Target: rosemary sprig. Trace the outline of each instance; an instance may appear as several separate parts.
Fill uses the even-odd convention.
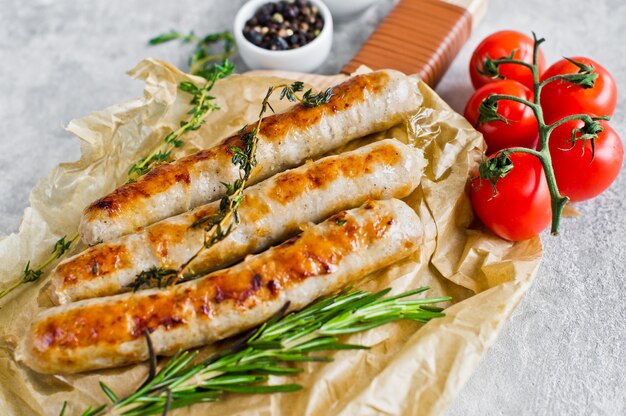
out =
[[[264,114],[269,110],[274,111],[269,101],[274,92],[280,90],[279,99],[286,99],[291,102],[298,102],[307,107],[315,107],[328,102],[332,96],[332,88],[315,94],[310,88],[299,97],[297,93],[304,91],[304,83],[295,81],[291,84],[282,84],[274,86],[270,86],[262,102],[257,122],[254,127],[244,126],[240,131],[243,148],[233,145],[230,149],[232,153],[232,163],[239,168],[239,177],[232,184],[224,183],[226,194],[221,198],[219,210],[216,214],[202,218],[193,223],[192,227],[204,227],[205,235],[203,245],[184,263],[177,270],[169,269],[152,269],[138,274],[136,278],[129,286],[136,290],[142,287],[159,286],[175,284],[184,279],[187,272],[192,271],[191,265],[202,253],[227,237],[232,232],[239,222],[238,209],[243,199],[243,192],[256,165],[256,151],[258,140],[258,133],[261,127]]]
[[[234,65],[226,59],[222,63],[213,65],[207,74],[207,81],[201,88],[188,81],[181,82],[179,86],[180,89],[192,95],[192,99],[190,102],[193,106],[189,113],[190,117],[187,121],[182,121],[179,128],[167,134],[162,143],[154,151],[131,166],[128,172],[128,182],[133,182],[139,177],[147,173],[159,165],[170,162],[172,151],[176,148],[181,147],[184,143],[182,137],[186,132],[198,130],[204,123],[208,115],[213,111],[219,110],[219,106],[212,102],[215,98],[209,95],[217,80],[224,78],[232,73],[234,69]]]
[[[232,57],[237,51],[237,47],[233,35],[228,31],[209,34],[203,37],[198,37],[192,32],[186,35],[174,30],[161,34],[149,40],[149,45],[156,45],[161,44],[175,40],[180,40],[184,43],[196,43],[195,48],[189,60],[189,73],[209,79],[212,73],[213,68],[211,64],[216,61],[223,61]],[[218,53],[212,52],[212,47],[219,42],[223,42],[223,52]]]
[[[55,244],[49,257],[39,266],[31,268],[31,260],[28,261],[22,273],[22,277],[10,286],[0,292],[0,299],[1,299],[22,285],[31,282],[37,281],[43,274],[43,270],[54,261],[64,256],[70,249],[80,234],[77,233],[68,239],[65,235],[55,242]]]
[[[347,289],[318,301],[298,312],[283,315],[290,305],[285,305],[277,315],[228,348],[199,363],[193,363],[198,353],[186,351],[174,357],[132,394],[120,400],[109,387],[101,383],[103,390],[112,403],[111,407],[115,414],[131,416],[159,414],[196,403],[217,401],[227,392],[248,394],[298,391],[302,387],[294,383],[267,385],[269,375],[286,376],[298,373],[303,369],[289,364],[300,362],[323,362],[332,361],[332,357],[310,353],[335,350],[365,349],[369,347],[341,342],[338,336],[366,331],[388,323],[400,320],[409,320],[425,323],[432,319],[444,316],[443,309],[433,304],[449,301],[450,297],[418,299],[406,298],[427,291],[427,286],[387,298],[390,288],[374,293],[356,289]],[[89,408],[83,416],[100,415],[108,406],[102,405],[94,409]]]

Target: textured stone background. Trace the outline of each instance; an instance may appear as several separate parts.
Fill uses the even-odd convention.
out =
[[[69,120],[141,94],[142,85],[123,74],[144,57],[155,56],[184,67],[189,48],[176,45],[148,48],[145,40],[162,31],[195,29],[200,34],[228,28],[241,1],[163,1],[106,1],[0,0],[0,196],[0,235],[15,232],[35,182],[61,161],[75,160],[79,154],[78,142],[61,129]],[[561,237],[544,236],[546,255],[534,286],[504,328],[496,344],[488,352],[483,363],[451,407],[448,415],[626,415],[626,177],[623,173],[610,190],[597,199],[577,206],[584,216],[578,220],[565,220]],[[622,0],[591,1],[491,0],[488,13],[439,86],[437,91],[459,112],[472,92],[466,66],[472,50],[483,37],[496,30],[511,28],[527,32],[533,30],[549,39],[543,49],[550,63],[562,56],[587,55],[601,62],[613,73],[623,93],[626,79],[626,59],[623,55],[626,38],[626,3]],[[335,74],[352,55],[394,3],[390,0],[383,0],[357,20],[337,27],[332,56],[319,72]],[[625,104],[621,98],[612,125],[626,138]]]

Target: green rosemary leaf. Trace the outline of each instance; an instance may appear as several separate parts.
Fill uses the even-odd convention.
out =
[[[95,408],[93,408],[90,406],[83,412],[82,416],[96,416],[100,414],[105,410],[107,406],[106,404],[103,404]]]
[[[434,312],[439,313],[437,312],[441,312],[445,309],[439,307],[426,305],[422,305],[421,308],[423,310],[430,312]]]
[[[279,385],[271,385],[249,386],[230,386],[220,389],[226,392],[236,393],[253,394],[260,394],[281,393],[294,392],[302,389],[302,386],[295,384],[283,384]]]
[[[269,341],[249,341],[248,344],[256,349],[260,350],[281,348],[282,346],[281,342],[272,340],[267,340]]]
[[[210,379],[206,381],[202,384],[203,388],[211,387],[212,388],[222,388],[229,385],[236,385],[258,383],[265,382],[269,379],[266,375],[248,374],[239,374],[239,370],[235,370],[234,373],[227,372],[223,375]]]
[[[117,396],[104,382],[100,381],[99,383],[100,387],[112,403],[115,403],[119,401],[118,397]]]

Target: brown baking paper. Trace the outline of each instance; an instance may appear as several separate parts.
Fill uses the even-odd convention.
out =
[[[366,415],[371,414],[434,415],[443,413],[480,361],[486,349],[494,342],[499,330],[527,290],[538,267],[542,251],[539,238],[513,245],[473,227],[472,211],[465,190],[467,178],[479,159],[483,144],[481,136],[462,117],[451,110],[431,89],[419,82],[423,107],[403,125],[351,144],[351,148],[383,137],[395,137],[423,149],[429,163],[420,187],[406,201],[417,211],[425,225],[425,242],[414,255],[364,279],[358,286],[372,291],[391,286],[396,293],[426,285],[433,287],[425,296],[451,295],[454,300],[446,312],[447,316],[424,325],[403,321],[349,337],[343,341],[371,346],[369,350],[336,352],[332,363],[304,363],[304,373],[290,379],[270,378],[271,384],[285,381],[301,383],[304,389],[295,393],[264,395],[226,395],[221,402],[197,405],[174,413],[196,415],[211,413],[222,415]],[[0,285],[5,286],[17,279],[29,258],[35,265],[45,258],[59,236],[74,234],[83,207],[125,181],[128,166],[151,151],[188,111],[190,96],[176,88],[181,80],[200,81],[163,62],[145,59],[129,75],[145,81],[145,96],[71,122],[66,129],[81,139],[81,160],[60,165],[38,183],[32,193],[19,232],[0,240]],[[27,285],[0,303],[0,414],[58,414],[65,400],[68,404],[67,414],[79,414],[89,406],[108,402],[97,383],[102,380],[121,396],[129,393],[141,383],[148,372],[145,364],[72,376],[46,376],[35,373],[13,359],[14,347],[38,309],[49,306],[45,275],[36,283]],[[280,76],[301,79],[321,89],[344,78],[281,73],[233,75],[215,85],[214,94],[221,110],[211,114],[202,129],[188,136],[188,142],[176,156],[210,146],[257,118],[262,97],[269,86],[281,82]],[[274,109],[283,111],[289,103],[275,102]]]

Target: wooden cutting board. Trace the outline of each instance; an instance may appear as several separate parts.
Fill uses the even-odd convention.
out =
[[[487,0],[401,0],[390,13],[386,16],[378,27],[348,64],[342,69],[343,73],[350,74],[360,66],[365,65],[373,69],[392,68],[408,74],[418,74],[430,87],[435,87],[470,35],[472,30],[484,15],[487,5]]]

